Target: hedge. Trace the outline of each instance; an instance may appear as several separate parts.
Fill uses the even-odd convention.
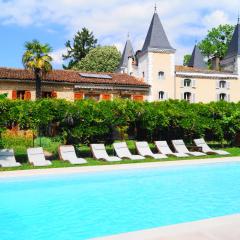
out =
[[[0,131],[17,126],[23,130],[27,130],[31,129],[44,136],[50,136],[57,135],[62,137],[66,143],[112,142],[114,138],[132,138],[138,140],[145,140],[150,141],[163,139],[168,140],[182,138],[188,141],[198,137],[204,137],[208,140],[221,142],[226,141],[233,143],[239,134],[240,130],[240,103],[230,103],[222,101],[205,104],[199,103],[195,104],[191,104],[185,101],[172,100],[160,102],[138,102],[127,100],[102,101],[98,102],[90,100],[84,100],[73,102],[55,99],[45,99],[34,102],[3,99],[0,102]]]

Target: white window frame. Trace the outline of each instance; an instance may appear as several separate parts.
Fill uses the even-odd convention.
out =
[[[165,72],[163,71],[159,71],[158,74],[158,79],[160,80],[164,80],[165,78]]]

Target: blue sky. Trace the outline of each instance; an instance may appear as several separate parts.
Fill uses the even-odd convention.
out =
[[[0,66],[13,67],[22,67],[21,59],[24,49],[24,42],[37,39],[44,43],[49,43],[53,48],[54,68],[61,68],[63,62],[61,56],[65,49],[64,43],[69,39],[72,39],[76,31],[84,27],[91,29],[101,45],[115,45],[121,51],[123,47],[129,31],[135,51],[141,48],[149,25],[152,17],[155,1],[143,0],[45,0],[0,0]],[[195,41],[200,40],[206,35],[208,29],[224,23],[236,24],[238,11],[240,8],[239,0],[203,0],[199,1],[181,0],[160,0],[156,1],[159,15],[172,46],[177,49],[176,58],[176,63],[181,65],[183,55],[191,52]]]

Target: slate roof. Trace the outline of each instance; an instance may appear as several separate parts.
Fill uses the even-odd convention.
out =
[[[195,45],[195,46],[192,53],[190,61],[188,65],[188,67],[193,67],[202,69],[206,69],[207,67],[204,61],[204,57],[200,51],[197,45]]]
[[[127,40],[125,46],[122,56],[120,63],[120,68],[123,67],[125,67],[125,69],[128,65],[128,58],[130,57],[134,57],[134,51],[130,40]]]
[[[236,26],[235,30],[233,34],[233,36],[229,45],[226,56],[225,55],[224,59],[227,58],[240,55],[240,24],[239,22]]]
[[[155,12],[152,19],[146,38],[142,49],[143,53],[144,51],[159,50],[167,50],[174,51],[175,53],[175,49],[173,49],[169,42],[166,34],[163,27],[161,22],[157,13]]]
[[[104,75],[108,75],[112,77],[112,79],[98,78],[94,78],[84,77],[80,76],[81,71],[65,70],[52,70],[44,79],[44,81],[46,81],[58,83],[62,82],[63,83],[74,83],[72,84],[81,83],[98,84],[117,85],[121,85],[134,86],[149,87],[149,85],[138,79],[132,76],[126,75],[128,74],[116,73],[101,73]],[[23,69],[8,68],[0,67],[0,82],[3,80],[19,80],[17,81],[35,80],[33,73],[30,71]],[[98,74],[102,74],[100,73],[95,73]]]

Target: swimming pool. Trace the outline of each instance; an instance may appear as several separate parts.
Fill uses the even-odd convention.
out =
[[[240,163],[223,163],[215,164],[156,168],[108,172],[85,174],[75,174],[51,176],[0,179],[0,232],[1,240],[27,240],[77,240],[103,236],[186,222],[238,213],[240,212]]]

